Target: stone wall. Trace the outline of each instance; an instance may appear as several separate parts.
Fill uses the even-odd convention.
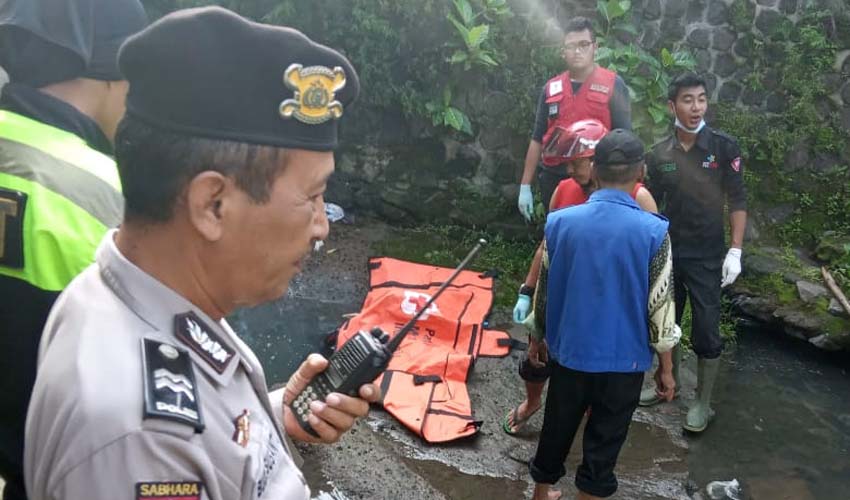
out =
[[[659,48],[663,46],[688,49],[694,54],[699,69],[707,74],[713,100],[732,103],[752,111],[767,112],[781,112],[784,104],[782,97],[773,92],[778,76],[775,71],[766,75],[763,81],[764,89],[752,90],[744,84],[752,70],[753,34],[769,37],[776,35],[785,21],[797,22],[807,0],[636,0],[632,3],[642,31],[640,42],[645,47]],[[841,113],[843,126],[850,130],[850,41],[847,18],[849,8],[841,2],[820,1],[821,7],[836,13],[835,17],[824,24],[823,29],[838,42],[840,49],[832,73],[812,76],[821,78],[832,93],[829,103],[824,103],[824,111],[837,111]]]

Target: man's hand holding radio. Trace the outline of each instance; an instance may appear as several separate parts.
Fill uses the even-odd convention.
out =
[[[278,396],[277,391],[270,396],[273,398],[280,397],[283,404],[282,413],[284,430],[291,438],[306,442],[314,442],[334,443],[352,427],[357,418],[367,416],[370,404],[380,400],[380,389],[374,384],[365,384],[359,388],[360,399],[337,393],[330,394],[324,403],[317,401],[311,403],[312,414],[308,418],[309,423],[318,434],[319,438],[312,436],[302,429],[296,420],[289,405],[296,396],[303,391],[312,379],[327,368],[328,360],[319,354],[311,354],[300,366],[288,381],[282,395]],[[273,404],[281,404],[273,399]]]

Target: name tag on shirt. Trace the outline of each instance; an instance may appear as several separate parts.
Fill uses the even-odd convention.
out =
[[[549,83],[549,96],[551,96],[559,94],[564,91],[563,90],[563,85],[561,80],[557,80]]]
[[[598,83],[595,83],[591,84],[590,89],[592,91],[598,92],[606,94],[606,95],[610,93],[610,88],[607,86]]]

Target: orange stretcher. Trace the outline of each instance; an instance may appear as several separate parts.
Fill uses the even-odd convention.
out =
[[[507,333],[485,328],[486,320],[492,306],[494,278],[491,274],[464,270],[420,318],[396,351],[386,371],[375,382],[381,386],[383,397],[381,403],[385,409],[408,428],[430,443],[446,442],[477,433],[482,422],[474,418],[466,383],[477,357],[503,357],[509,354],[513,342]],[[407,323],[452,273],[453,269],[413,263],[385,257],[377,257],[369,260],[370,280],[369,291],[360,312],[345,323],[338,330],[336,343],[337,349],[359,330],[367,331],[377,326],[392,336]]]

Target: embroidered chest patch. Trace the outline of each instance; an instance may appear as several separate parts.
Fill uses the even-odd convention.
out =
[[[736,172],[740,172],[741,166],[741,157],[736,157],[736,158],[732,160],[731,165],[732,169]]]
[[[606,94],[606,95],[610,93],[610,88],[607,86],[603,85],[599,83],[592,83],[589,88],[590,91],[598,92]]]
[[[711,154],[706,157],[705,161],[702,162],[702,168],[709,169],[715,169],[719,166],[716,160],[716,156],[712,154]]]
[[[224,342],[213,329],[208,327],[193,311],[175,316],[175,336],[183,342],[206,361],[219,373],[223,373],[231,359],[235,355],[235,351]]]
[[[195,481],[183,481],[181,482],[142,482],[136,483],[136,499],[155,500],[200,500],[203,487],[203,483]]]
[[[673,172],[677,170],[677,165],[674,163],[664,163],[666,164],[662,164],[658,167],[661,172],[666,173]]]

